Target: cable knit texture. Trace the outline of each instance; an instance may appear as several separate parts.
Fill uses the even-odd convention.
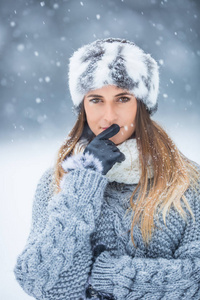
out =
[[[103,194],[107,180],[98,173],[87,169],[81,170],[77,169],[65,175],[63,180],[64,184],[63,191],[53,197],[53,188],[50,189],[54,170],[50,169],[45,172],[38,184],[33,205],[33,218],[31,232],[24,250],[18,258],[15,268],[15,274],[18,281],[25,291],[37,299],[79,299],[84,291],[92,260],[92,255],[90,243],[90,234],[94,231],[95,225],[95,219],[99,216],[102,204]]]
[[[53,194],[54,179],[53,169],[48,169],[39,181],[34,198],[31,230],[25,248],[19,256],[14,270],[16,278],[26,292],[39,300],[89,299],[84,295],[89,282],[96,291],[113,295],[115,299],[120,300],[146,299],[179,300],[200,299],[200,189],[195,192],[188,188],[185,194],[193,211],[196,223],[188,213],[188,222],[182,219],[176,210],[172,208],[166,219],[166,227],[161,217],[155,219],[156,228],[149,246],[145,247],[139,226],[135,226],[133,232],[136,248],[132,244],[130,233],[131,221],[131,211],[127,211],[130,205],[129,201],[136,184],[119,183],[115,181],[111,182],[99,172],[87,167],[83,168],[76,162],[76,168],[63,176],[61,192],[56,195]],[[106,250],[94,260],[93,251],[99,245],[104,245]],[[92,299],[97,299],[95,295]]]

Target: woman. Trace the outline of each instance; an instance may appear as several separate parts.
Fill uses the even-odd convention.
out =
[[[15,276],[25,291],[37,299],[192,299],[200,299],[200,221],[199,166],[185,157],[177,148],[166,133],[151,117],[157,109],[157,98],[159,81],[158,66],[154,59],[130,41],[110,38],[96,41],[77,50],[70,59],[69,72],[69,84],[71,96],[79,118],[59,152],[55,168],[46,171],[38,184],[33,205],[33,217],[31,231],[24,251],[19,255],[15,269]]]

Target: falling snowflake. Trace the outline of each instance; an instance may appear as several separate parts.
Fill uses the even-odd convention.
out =
[[[51,78],[50,80],[50,77],[47,76],[46,75],[45,80],[47,83],[50,82]]]
[[[57,3],[56,2],[53,6],[54,9],[58,9],[59,8],[59,4]]]
[[[35,102],[36,100],[36,103],[41,103],[41,99],[40,98],[36,98]]]
[[[23,44],[19,44],[17,47],[17,50],[21,52],[23,51],[25,47],[24,46]]]
[[[160,46],[161,44],[160,40],[156,40],[155,44],[156,42],[156,45]]]
[[[11,21],[10,24],[11,27],[15,27],[16,25],[17,24],[13,21]]]

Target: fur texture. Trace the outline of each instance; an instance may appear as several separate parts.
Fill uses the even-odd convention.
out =
[[[125,40],[109,38],[104,40],[98,40],[90,44],[84,46],[75,51],[70,59],[69,70],[69,88],[74,106],[77,107],[81,104],[85,94],[91,90],[97,89],[102,87],[105,85],[115,85],[132,93],[133,93],[136,98],[144,103],[151,114],[153,114],[157,109],[157,100],[159,85],[159,77],[158,66],[155,60],[132,42]]]
[[[67,159],[62,162],[62,169],[63,167],[64,171],[69,172],[72,170],[76,169],[80,169],[89,168],[93,170],[101,173],[103,169],[102,163],[96,158],[92,154],[86,153],[84,155],[80,153],[75,156],[68,157]],[[62,180],[61,182],[61,188],[62,186]]]

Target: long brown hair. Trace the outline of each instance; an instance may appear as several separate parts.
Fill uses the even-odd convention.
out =
[[[195,165],[180,152],[163,128],[150,118],[150,115],[145,106],[141,101],[137,100],[137,110],[135,124],[135,136],[139,153],[139,157],[141,172],[140,180],[133,193],[130,199],[130,208],[132,212],[131,238],[134,245],[133,233],[133,229],[136,224],[140,222],[141,231],[144,242],[148,244],[151,238],[153,229],[155,228],[154,221],[154,216],[157,216],[157,212],[162,212],[164,222],[166,226],[166,216],[172,206],[177,210],[184,219],[186,219],[186,213],[181,204],[181,199],[194,219],[193,213],[184,194],[190,185],[194,190],[197,185],[199,174]],[[60,181],[64,174],[61,164],[66,157],[72,154],[77,143],[80,139],[83,133],[84,128],[87,124],[86,115],[82,104],[78,118],[67,139],[59,149],[55,169],[56,194],[60,191]],[[149,165],[149,159],[151,159],[151,167],[153,167],[154,175],[152,179],[148,179]],[[138,191],[138,198],[133,201],[134,197]]]

